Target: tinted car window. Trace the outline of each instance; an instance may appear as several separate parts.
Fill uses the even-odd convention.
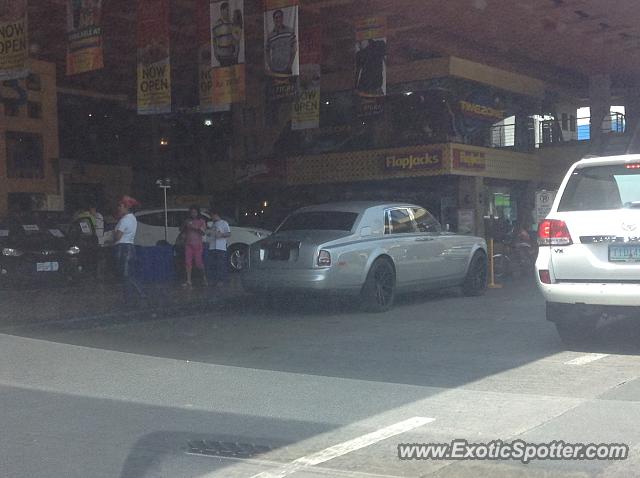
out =
[[[415,232],[415,227],[408,209],[401,208],[403,209],[393,209],[388,212],[388,222],[390,227],[386,228],[386,232],[394,234],[409,233]]]
[[[141,223],[151,226],[160,226],[164,227],[165,223],[165,219],[164,212],[160,212],[158,213],[154,213],[144,214],[137,216],[137,220]],[[169,213],[169,217],[171,217],[171,213]]]
[[[278,230],[280,231],[301,230],[328,230],[351,231],[358,215],[357,213],[332,211],[314,211],[312,212],[302,212],[288,217]]]
[[[640,170],[626,167],[628,165],[614,165],[612,166],[598,166],[576,169],[568,182],[560,202],[558,210],[562,212],[567,211],[605,210],[618,209],[622,207],[640,207]]]
[[[416,223],[416,226],[419,232],[432,233],[437,233],[441,231],[441,227],[437,220],[426,210],[423,208],[413,208],[414,219]]]
[[[181,228],[190,216],[188,211],[170,211],[168,214],[169,227],[176,227]],[[164,215],[163,217],[161,225],[164,226]]]

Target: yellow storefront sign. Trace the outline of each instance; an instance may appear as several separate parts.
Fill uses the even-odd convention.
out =
[[[386,157],[384,161],[384,166],[386,170],[394,171],[401,170],[400,171],[418,169],[439,169],[442,165],[442,150],[433,150],[427,152],[414,154],[402,155],[391,155]]]

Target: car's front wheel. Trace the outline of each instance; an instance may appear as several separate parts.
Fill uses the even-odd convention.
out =
[[[243,270],[246,265],[249,248],[246,244],[235,244],[229,247],[228,256],[229,267],[231,271],[235,272],[239,272]]]
[[[580,346],[590,344],[595,338],[599,316],[591,314],[587,314],[581,313],[577,306],[570,304],[546,303],[546,312],[547,320],[554,322],[558,333],[563,343],[569,346]]]
[[[394,303],[396,280],[395,269],[389,259],[379,258],[372,264],[361,292],[362,308],[368,312],[384,312],[390,309]]]

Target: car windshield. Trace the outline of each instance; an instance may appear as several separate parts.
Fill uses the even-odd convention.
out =
[[[640,208],[640,169],[635,165],[623,165],[583,167],[575,170],[568,183],[558,208],[559,212],[598,210],[611,210],[623,208]]]
[[[311,212],[303,212],[294,214],[288,217],[278,229],[278,231],[313,230],[351,231],[358,214],[353,212],[331,211],[313,211]]]

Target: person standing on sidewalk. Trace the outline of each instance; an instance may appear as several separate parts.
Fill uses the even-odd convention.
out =
[[[227,240],[231,235],[230,225],[224,220],[220,216],[215,210],[211,210],[211,215],[212,221],[209,225],[207,233],[209,240],[209,249],[208,262],[209,276],[213,285],[221,283],[225,286],[228,282]]]
[[[127,196],[123,196],[118,205],[117,215],[119,219],[114,232],[115,252],[116,270],[123,287],[125,305],[129,307],[135,306],[135,297],[144,298],[146,297],[134,276],[135,258],[135,248],[134,244],[137,227],[137,220],[132,210],[139,205],[138,201],[131,197]]]
[[[189,211],[190,217],[184,224],[182,229],[185,239],[185,257],[186,283],[183,284],[184,287],[192,287],[192,269],[194,265],[202,273],[204,285],[207,285],[207,277],[205,270],[203,259],[203,237],[206,232],[206,224],[201,216],[199,207],[194,205],[190,207]]]

